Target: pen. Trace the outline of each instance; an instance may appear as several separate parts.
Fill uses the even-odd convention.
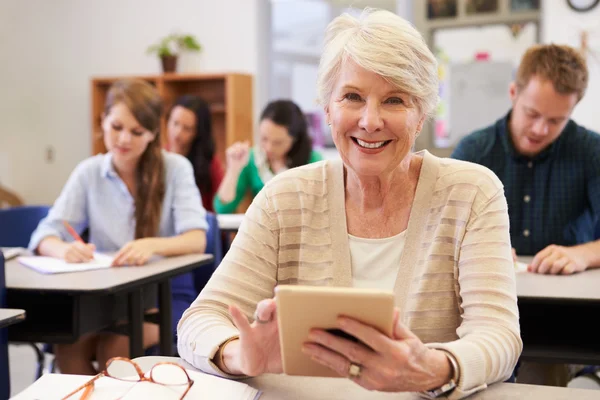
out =
[[[63,220],[63,224],[71,236],[76,240],[84,244],[86,243],[83,240],[77,233],[69,223],[65,220]],[[92,258],[93,259],[94,259],[93,255]]]
[[[80,242],[85,244],[85,242],[83,240],[77,233],[69,223],[65,220],[63,220],[63,224],[68,231],[71,236],[76,240]]]

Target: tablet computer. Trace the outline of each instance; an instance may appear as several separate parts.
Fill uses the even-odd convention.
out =
[[[328,377],[341,377],[336,372],[312,360],[302,352],[302,345],[308,341],[309,331],[313,328],[321,328],[350,340],[358,340],[338,329],[337,318],[342,315],[350,317],[369,325],[391,337],[393,332],[394,296],[391,291],[345,287],[333,287],[286,285],[280,285],[275,288],[275,298],[277,306],[277,315],[283,368],[283,372],[288,375]]]

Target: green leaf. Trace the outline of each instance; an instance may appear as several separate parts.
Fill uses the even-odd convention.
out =
[[[161,56],[173,56],[183,50],[192,51],[201,51],[202,47],[195,37],[189,34],[181,35],[172,33],[160,39],[158,43],[148,47],[147,52],[148,54],[155,53]]]

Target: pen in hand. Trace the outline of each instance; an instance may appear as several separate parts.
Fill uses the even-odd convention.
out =
[[[71,236],[77,241],[78,241],[83,244],[87,244],[84,241],[69,223],[65,220],[63,220],[63,224]],[[94,259],[94,257],[92,254],[92,259]]]

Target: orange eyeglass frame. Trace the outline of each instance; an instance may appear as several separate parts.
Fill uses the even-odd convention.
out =
[[[128,381],[136,384],[144,381],[164,386],[181,386],[179,385],[167,385],[153,380],[151,371],[156,367],[160,365],[171,365],[180,368],[185,374],[188,381],[187,383],[188,387],[182,395],[179,400],[183,400],[195,382],[190,377],[186,370],[180,365],[170,362],[161,362],[154,365],[150,370],[149,378],[148,376],[147,378],[137,363],[127,358],[119,357],[114,357],[109,360],[106,365],[106,369],[96,375],[90,380],[61,399],[65,400],[82,390],[85,389],[80,399],[81,400],[87,400],[93,391],[95,381],[102,377],[107,377],[123,381],[125,380],[112,376],[108,372],[108,368],[113,361],[122,361],[127,362],[134,366],[138,374],[139,380],[137,381]]]

